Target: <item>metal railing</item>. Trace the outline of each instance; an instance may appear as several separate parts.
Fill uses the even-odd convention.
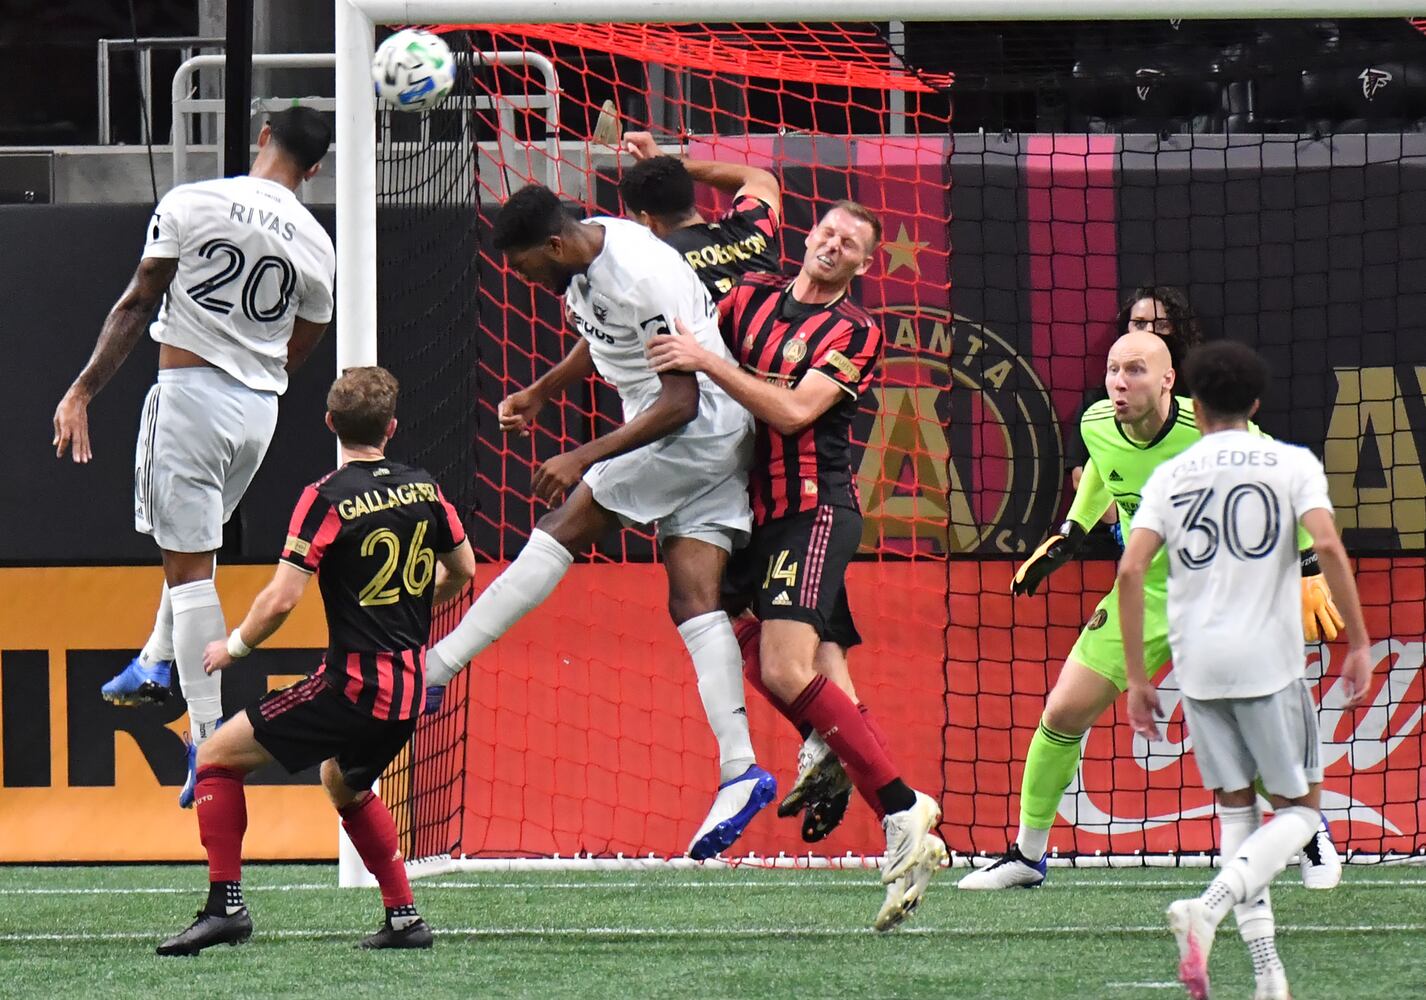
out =
[[[546,128],[546,171],[551,188],[558,188],[559,136],[558,77],[553,62],[540,54],[522,51],[488,51],[469,54],[456,53],[457,60],[471,59],[478,65],[527,65],[541,74],[542,88],[539,92],[449,97],[441,106],[442,111],[494,110],[498,117],[502,162],[509,164],[514,158],[506,144],[517,144],[515,115],[518,110],[542,110]],[[196,97],[193,78],[200,69],[225,66],[224,55],[196,55],[185,60],[176,70],[171,87],[173,184],[187,182],[189,138],[188,115],[208,113],[217,115],[216,135],[224,132],[225,99]],[[253,67],[274,68],[322,69],[335,66],[336,56],[330,53],[300,53],[292,54],[253,54]],[[306,97],[302,98],[261,98],[251,101],[251,115],[300,105],[324,111],[335,111],[335,98]],[[420,143],[430,143],[429,119],[423,117]],[[379,140],[385,146],[392,142],[389,118]]]
[[[183,61],[189,60],[201,49],[224,50],[226,40],[220,37],[179,36],[175,37],[106,38],[98,39],[97,60],[98,102],[98,145],[113,144],[111,102],[113,52],[139,50],[139,87],[146,113],[140,124],[140,142],[150,142],[153,117],[152,56],[154,50],[176,50]]]

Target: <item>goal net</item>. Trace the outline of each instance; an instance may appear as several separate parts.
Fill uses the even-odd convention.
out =
[[[866,533],[847,585],[865,643],[850,656],[858,695],[883,720],[905,779],[941,799],[943,838],[957,854],[998,853],[1015,833],[1025,752],[1061,663],[1113,580],[1116,548],[1107,527],[1033,599],[1008,596],[1012,569],[1064,515],[1079,454],[1076,416],[1099,384],[1120,307],[1138,285],[1182,287],[1208,335],[1249,340],[1270,359],[1275,378],[1258,423],[1324,457],[1340,522],[1357,563],[1378,666],[1367,708],[1345,712],[1333,665],[1341,643],[1308,647],[1324,742],[1324,807],[1338,843],[1363,860],[1426,852],[1423,643],[1426,638],[1426,401],[1422,318],[1426,311],[1426,104],[1416,70],[1426,42],[1403,20],[1390,48],[1352,47],[1318,23],[1286,22],[1272,33],[1233,23],[1180,35],[1177,22],[1116,24],[1094,40],[986,25],[873,23],[441,26],[462,67],[456,92],[427,115],[378,114],[378,356],[403,380],[402,430],[392,449],[431,468],[462,512],[479,560],[477,592],[516,554],[544,509],[529,493],[538,463],[618,424],[618,398],[596,378],[545,410],[531,439],[503,439],[494,416],[501,397],[532,382],[576,343],[555,297],[520,280],[489,245],[497,205],[525,183],[544,183],[587,214],[619,214],[620,133],[645,128],[671,153],[768,167],[783,185],[782,263],[795,270],[811,223],[838,198],[853,198],[881,215],[886,243],[855,293],[886,331],[887,357],[855,428]],[[490,863],[635,863],[681,856],[713,797],[718,761],[686,654],[665,609],[665,583],[649,533],[629,529],[581,557],[555,593],[458,677],[383,785],[412,859],[448,856]],[[1084,738],[1082,764],[1061,805],[1050,849],[1077,863],[1185,863],[1214,850],[1213,803],[1199,783],[1171,669],[1158,679],[1171,713],[1163,743],[1134,738],[1116,706]],[[727,860],[763,864],[858,864],[881,850],[881,830],[856,802],[836,834],[809,849],[794,823],[759,816]],[[759,759],[789,788],[800,738],[752,691],[747,706]],[[702,189],[699,208],[711,219],[729,201]],[[469,601],[442,614],[442,632]]]

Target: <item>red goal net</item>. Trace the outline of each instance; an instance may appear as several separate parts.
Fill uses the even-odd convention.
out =
[[[1078,409],[1101,377],[1116,312],[1129,288],[1152,282],[1185,286],[1213,332],[1253,339],[1272,359],[1283,390],[1264,407],[1263,426],[1325,454],[1349,543],[1364,554],[1361,583],[1381,664],[1371,710],[1344,714],[1332,677],[1319,683],[1327,768],[1325,805],[1339,840],[1370,856],[1423,850],[1423,530],[1395,505],[1425,499],[1412,434],[1426,376],[1352,347],[1380,326],[1381,303],[1362,258],[1317,259],[1303,245],[1328,236],[1304,225],[1374,204],[1338,159],[1259,134],[1234,147],[1205,138],[1098,132],[955,134],[952,101],[975,84],[912,66],[897,24],[452,26],[442,29],[463,64],[456,93],[427,115],[382,114],[379,173],[381,356],[404,381],[401,445],[436,473],[465,516],[479,560],[478,591],[515,555],[544,509],[530,498],[529,477],[539,462],[616,425],[620,410],[612,389],[593,379],[544,412],[532,439],[502,439],[494,407],[558,361],[574,343],[557,299],[514,276],[488,244],[495,207],[524,183],[543,182],[591,214],[619,214],[620,132],[649,129],[670,153],[766,166],[783,184],[782,263],[795,269],[814,218],[839,198],[854,198],[882,217],[886,243],[854,293],[884,324],[888,355],[855,429],[866,533],[847,585],[865,643],[850,656],[858,694],[882,719],[907,781],[941,798],[945,841],[958,853],[999,852],[1015,831],[1024,754],[1059,666],[1112,579],[1115,550],[1107,535],[1053,578],[1046,597],[1010,600],[1008,576],[1065,510]],[[630,529],[581,557],[557,591],[460,675],[386,783],[412,857],[677,857],[702,819],[717,781],[717,759],[686,653],[666,612],[663,574],[649,534]],[[1211,797],[1201,789],[1177,709],[1162,744],[1135,739],[1114,708],[1091,732],[1050,845],[1063,856],[1189,855],[1213,850]],[[1365,150],[1352,169],[1396,178],[1397,213],[1347,225],[1364,247],[1388,226],[1420,268],[1426,223],[1406,144],[1387,154]],[[800,738],[751,691],[748,711],[760,760],[789,788]],[[1315,302],[1311,288],[1281,281],[1275,253],[1338,282],[1334,311],[1298,341],[1278,332]],[[807,856],[795,825],[767,813],[735,845],[740,857]],[[819,856],[876,855],[882,839],[873,817],[855,802],[840,830],[814,849]],[[1321,675],[1338,646],[1309,650],[1309,675]],[[1373,461],[1390,494],[1370,493],[1360,470]],[[699,192],[705,216],[727,207],[712,191]],[[1260,257],[1238,253],[1249,227]],[[1176,705],[1171,671],[1160,682]]]

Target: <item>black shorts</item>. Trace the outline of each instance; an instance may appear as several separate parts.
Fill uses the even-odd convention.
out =
[[[814,626],[820,638],[848,648],[862,643],[850,611],[845,584],[846,569],[861,542],[863,520],[860,512],[839,506],[825,505],[755,526],[749,544],[732,556],[725,579],[724,596],[730,611],[750,606],[761,620],[796,620]]]
[[[367,790],[411,739],[417,719],[382,720],[365,713],[332,687],[319,675],[312,675],[289,686],[272,692],[246,708],[256,741],[291,774],[335,757],[346,785],[354,791]]]

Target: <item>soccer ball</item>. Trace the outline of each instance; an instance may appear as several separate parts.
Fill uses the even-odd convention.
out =
[[[455,62],[446,41],[434,34],[416,29],[403,29],[385,39],[378,48],[373,59],[372,72],[377,97],[393,108],[404,111],[425,111],[437,107],[450,92],[455,82]]]

